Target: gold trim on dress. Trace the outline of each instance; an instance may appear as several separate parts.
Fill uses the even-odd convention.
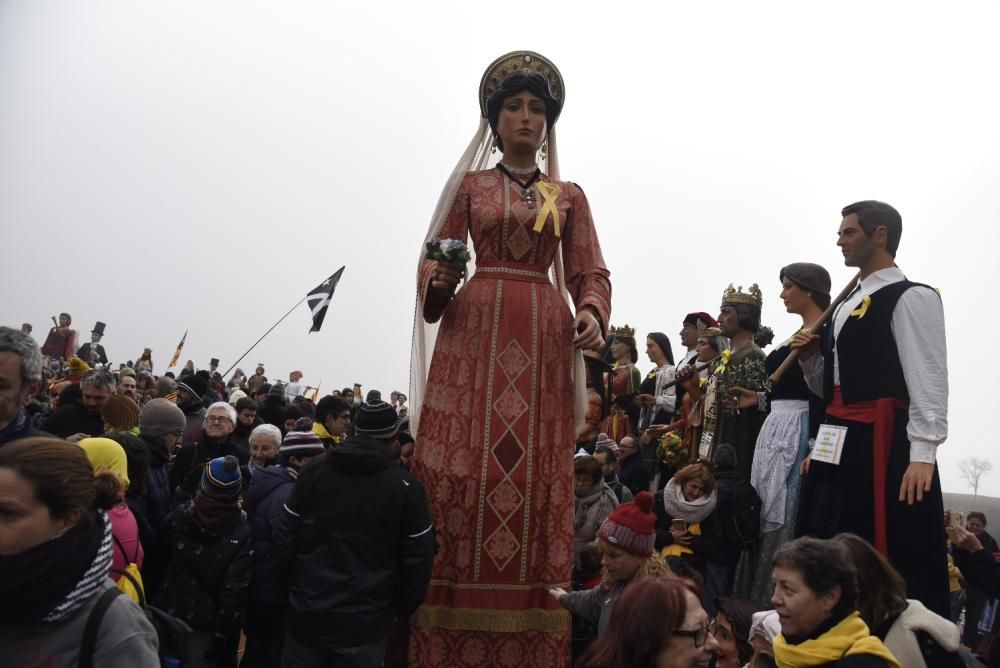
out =
[[[570,620],[569,612],[565,610],[552,610],[532,609],[520,611],[462,608],[457,609],[444,606],[436,606],[422,605],[413,616],[412,621],[415,626],[422,629],[439,628],[455,631],[475,631],[499,633],[513,633],[531,631],[540,631],[550,633],[564,633],[568,631]]]
[[[547,273],[534,271],[503,267],[490,267],[477,267],[476,272],[477,274],[481,272],[488,273],[500,273],[531,278],[540,279],[548,281],[549,277]]]
[[[503,291],[503,278],[497,281],[492,327],[490,355],[485,413],[483,453],[480,488],[478,503],[477,530],[475,547],[474,580],[479,581],[483,538],[484,513],[486,500],[487,476],[491,446],[491,422],[493,407],[494,381],[497,351],[497,340],[499,333],[499,324]]]

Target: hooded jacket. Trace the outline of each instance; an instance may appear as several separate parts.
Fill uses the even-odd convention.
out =
[[[336,448],[317,458],[300,474],[273,533],[274,568],[280,579],[288,578],[288,612],[286,616],[288,633],[298,642],[314,648],[354,647],[372,643],[386,636],[393,618],[407,618],[425,600],[434,552],[434,536],[425,493],[418,480],[391,458],[387,443],[364,436],[350,436]]]

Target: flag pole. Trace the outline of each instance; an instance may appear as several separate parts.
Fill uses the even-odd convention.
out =
[[[221,375],[225,378],[258,344],[285,319],[300,305],[310,296],[308,295],[298,302],[260,337],[244,354],[239,357],[228,370]]]

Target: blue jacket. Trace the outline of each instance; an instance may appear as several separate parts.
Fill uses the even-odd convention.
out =
[[[275,577],[275,566],[272,554],[272,522],[276,521],[284,511],[284,505],[291,492],[298,474],[294,468],[276,465],[257,470],[244,497],[245,506],[250,522],[255,548],[255,558],[249,598],[250,604],[284,607],[286,600],[285,592],[278,584]]]

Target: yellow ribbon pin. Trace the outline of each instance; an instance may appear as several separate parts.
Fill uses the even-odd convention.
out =
[[[861,305],[850,313],[850,317],[856,317],[859,319],[863,318],[866,314],[870,306],[872,300],[870,296],[864,296],[862,300]]]
[[[552,214],[554,235],[560,238],[560,217],[556,203],[560,192],[560,188],[558,184],[540,181],[535,185],[543,197],[544,203],[536,217],[536,221],[533,231],[539,233],[543,231],[549,214]]]

